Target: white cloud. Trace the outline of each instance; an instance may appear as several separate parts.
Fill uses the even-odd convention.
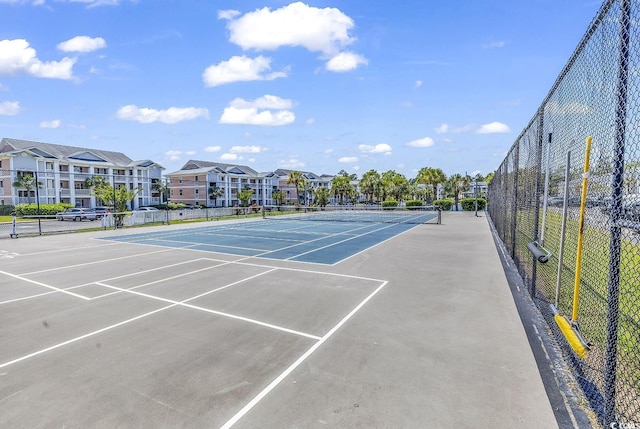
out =
[[[265,150],[265,149],[259,146],[251,145],[253,146],[234,146],[228,151],[231,153],[260,153]]]
[[[315,123],[315,119],[314,118],[310,118],[305,121],[305,123],[308,125],[313,125]]]
[[[288,109],[294,105],[293,101],[270,95],[266,95],[257,99],[250,101],[239,98],[234,99],[230,104],[230,106],[225,108],[220,118],[219,123],[224,124],[242,124],[249,125],[278,126],[290,124],[295,121],[295,114]],[[272,111],[268,109],[277,109]]]
[[[203,73],[203,80],[206,87],[213,87],[234,82],[264,80],[272,80],[287,76],[287,70],[270,73],[265,73],[271,70],[271,58],[265,57],[261,55],[255,58],[251,58],[243,55],[244,56],[232,56],[229,60],[220,62],[219,64],[207,67]]]
[[[203,151],[208,152],[219,152],[221,150],[221,146],[209,146],[203,149],[205,150]]]
[[[358,162],[358,158],[356,157],[342,157],[338,159],[339,164],[340,163],[353,163]]]
[[[68,80],[73,78],[72,69],[77,59],[66,57],[59,61],[54,61],[44,62],[37,58],[36,52],[25,39],[15,39],[13,40],[0,40],[0,75],[12,76],[21,73],[25,73],[34,77],[64,79]]]
[[[239,156],[239,155],[231,153],[225,153],[220,156],[220,160],[225,161],[235,161],[243,158]]]
[[[364,153],[383,153],[387,155],[390,155],[392,150],[391,146],[387,144],[382,143],[374,146],[361,144],[358,147],[359,150]]]
[[[419,80],[417,80],[414,85],[415,88],[419,88],[422,87],[423,83],[423,81]]]
[[[354,43],[356,39],[348,33],[356,26],[353,20],[337,8],[319,8],[310,6],[302,2],[295,2],[281,8],[272,10],[266,7],[242,15],[236,10],[218,11],[218,18],[228,20],[227,27],[230,33],[229,41],[241,47],[245,50],[253,49],[258,50],[276,50],[283,46],[296,47],[302,47],[312,52],[320,52],[323,58],[330,59],[326,66],[329,71],[344,71],[351,70],[362,64],[367,64],[367,60],[363,56],[349,52],[343,52],[346,47]]]
[[[484,45],[483,44],[483,48],[489,48],[487,49],[496,48],[502,48],[506,46],[507,42],[505,41],[493,41]]]
[[[45,121],[40,122],[39,126],[42,128],[49,128],[56,129],[60,127],[61,123],[61,121],[56,119],[57,120]]]
[[[510,128],[506,124],[499,122],[493,122],[486,124],[482,125],[477,131],[476,129],[476,134],[489,134],[502,133],[506,133],[510,132]]]
[[[412,147],[416,147],[423,148],[430,147],[434,145],[434,141],[432,138],[428,137],[424,137],[424,138],[411,141],[407,143],[407,146]]]
[[[77,36],[64,42],[62,42],[57,45],[57,49],[66,52],[75,52],[86,53],[101,49],[107,47],[106,43],[104,39],[100,37],[93,38],[86,36]]]
[[[444,123],[439,126],[439,127],[435,129],[435,132],[438,134],[443,134],[448,132],[449,130],[449,125],[445,123]]]
[[[146,123],[161,122],[169,124],[177,123],[182,121],[195,119],[199,117],[209,118],[209,111],[205,108],[197,108],[193,107],[183,108],[174,107],[164,110],[158,110],[150,108],[140,108],[135,105],[128,105],[120,108],[116,114],[119,119],[126,120],[133,120],[142,123]]]
[[[7,116],[13,116],[18,114],[21,110],[20,103],[16,101],[6,101],[0,103],[0,115]]]
[[[326,65],[326,69],[330,71],[339,72],[344,72],[352,70],[357,68],[360,64],[367,65],[369,61],[364,57],[360,55],[349,52],[341,52],[329,60]]]
[[[296,168],[301,168],[305,166],[305,163],[295,158],[289,158],[291,159],[280,160],[278,163],[278,167],[281,168],[291,169]]]
[[[592,110],[590,106],[580,103],[576,102],[572,102],[565,104],[561,104],[556,101],[550,101],[545,110],[551,114],[557,115],[578,114],[589,114]]]
[[[182,154],[182,151],[176,150],[170,150],[165,152],[165,159],[172,161],[175,161],[180,159]]]

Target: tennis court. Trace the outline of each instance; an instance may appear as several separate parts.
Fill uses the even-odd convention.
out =
[[[500,268],[496,269],[497,253],[490,261],[475,257],[471,247],[484,246],[496,253],[484,219],[452,217],[449,224],[435,225],[359,222],[306,222],[272,219],[144,228],[143,234],[117,230],[4,240],[0,260],[0,427],[199,427],[423,427],[430,422],[436,427],[514,427],[540,427],[540,421],[556,422]],[[458,251],[475,276],[467,278],[438,247],[463,233],[471,235]],[[484,286],[476,289],[471,279],[480,273]],[[519,323],[504,324],[505,316]]]
[[[245,256],[325,264],[335,264],[395,236],[403,233],[419,225],[416,220],[432,220],[437,215],[431,214],[411,217],[399,223],[394,217],[382,222],[366,217],[371,214],[348,213],[346,218],[342,212],[338,215],[316,213],[303,216],[282,216],[240,223],[228,223],[176,231],[131,234],[107,239],[122,242],[148,245],[172,247]]]

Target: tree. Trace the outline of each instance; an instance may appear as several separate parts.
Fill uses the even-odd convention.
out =
[[[397,201],[404,199],[404,197],[409,191],[409,184],[405,176],[392,170],[390,170],[383,173],[381,177],[381,180],[385,189],[385,197],[391,196]]]
[[[443,184],[448,179],[442,170],[438,168],[426,167],[422,167],[418,172],[416,178],[416,182],[422,184],[426,186],[430,186],[433,191],[433,198],[437,200],[437,189],[439,184]]]
[[[129,204],[131,203],[138,193],[140,189],[128,189],[124,186],[121,186],[115,189],[106,180],[94,185],[92,192],[93,195],[114,208],[115,212],[114,214],[117,228],[123,226],[123,220]]]
[[[216,186],[212,186],[208,188],[208,194],[210,198],[213,198],[214,202],[214,207],[217,207],[217,200],[218,198],[223,196],[224,195],[224,191],[223,189]]]
[[[24,174],[19,176],[18,176],[16,181],[12,183],[13,187],[21,189],[25,189],[27,194],[27,200],[28,204],[31,204],[31,192],[36,186],[41,189],[42,183],[40,182],[36,183],[35,177],[30,174]]]
[[[339,204],[343,204],[345,199],[349,194],[351,189],[353,189],[353,185],[351,185],[349,176],[339,175],[332,179],[331,190],[335,196],[339,198]]]
[[[343,169],[339,171],[337,175],[340,176],[344,177],[348,177],[350,181],[354,181],[358,179],[357,174],[354,173],[350,174],[348,173]]]
[[[314,200],[317,205],[321,207],[325,207],[328,203],[330,199],[331,193],[330,195],[330,190],[324,187],[320,187],[315,190],[314,196]]]
[[[302,172],[295,170],[289,173],[286,183],[290,185],[294,185],[296,189],[297,202],[300,203],[301,195],[301,190],[305,184],[306,180]]]
[[[272,193],[272,198],[275,204],[279,206],[283,204],[285,199],[285,195],[283,191],[279,190],[274,190]]]
[[[469,180],[468,176],[463,176],[459,174],[455,174],[448,178],[445,184],[445,189],[448,194],[454,198],[454,203],[456,207],[456,211],[459,210],[458,206],[461,193],[469,189]]]
[[[359,183],[361,191],[365,196],[369,202],[373,203],[375,197],[379,193],[379,189],[381,185],[381,179],[380,175],[377,171],[372,169],[367,172],[363,174],[362,178]]]
[[[245,207],[245,214],[246,212],[246,207],[248,207],[251,199],[253,195],[253,190],[249,188],[246,188],[241,190],[238,194],[238,199],[240,202],[241,207]]]
[[[154,182],[151,187],[151,190],[160,194],[160,203],[163,204],[168,201],[168,186],[166,180],[161,180]]]

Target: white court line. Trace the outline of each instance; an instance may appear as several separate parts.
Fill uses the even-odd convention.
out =
[[[323,246],[312,250],[295,255],[285,259],[286,260],[290,260],[294,258],[297,258],[304,255],[316,252],[323,249],[327,248],[358,238],[386,229],[390,228],[396,224],[391,224],[393,225],[389,225],[357,235],[355,235],[340,241]],[[368,246],[366,250],[375,246]],[[399,234],[397,234],[390,238],[393,238]]]
[[[134,255],[130,255],[118,257],[102,259],[97,260],[89,262],[71,265],[63,266],[42,270],[23,273],[20,275],[30,275],[71,268],[75,268],[107,262],[115,261],[135,257],[139,257],[158,253],[169,252],[175,249],[171,248],[166,248],[160,250]]]
[[[146,270],[142,270],[117,276],[104,279],[101,279],[101,281],[110,281],[149,273],[160,270],[173,268],[179,266],[197,262],[202,260],[207,261],[214,261],[213,259],[207,258],[197,258],[190,260],[182,261],[177,263],[164,265],[157,267],[151,268]],[[71,288],[76,288],[83,287],[95,284],[95,281],[89,282],[74,286]],[[204,270],[199,268],[199,270],[187,272],[177,276],[187,275],[193,272],[198,272]],[[206,267],[205,269],[215,268],[221,265],[216,265],[212,267]]]
[[[419,226],[417,223],[416,225],[402,232],[377,243],[360,251],[350,255],[345,258],[330,265],[333,266],[337,265],[364,252],[374,248],[387,242],[414,229],[415,227]]]
[[[9,304],[15,302],[31,299],[40,297],[56,293],[56,291],[49,291],[51,292],[46,292],[34,295],[30,295],[25,297],[18,298],[0,302],[0,305]]]
[[[304,242],[305,240],[294,239],[278,238],[266,237],[245,235],[233,234],[225,234],[209,232],[200,232],[195,235],[199,235],[209,237],[232,237],[237,238],[254,240],[258,239],[272,241],[279,241],[300,242]],[[246,231],[254,231],[248,229]]]
[[[301,356],[296,361],[277,377],[266,387],[221,427],[221,429],[229,429],[235,424],[244,416],[280,383],[292,372],[310,356],[321,346],[359,310],[385,286],[389,282],[385,281],[374,291],[368,296],[349,313],[336,325],[316,343]]]
[[[176,306],[178,304],[174,304],[146,313],[124,321],[100,329],[89,333],[52,346],[4,363],[0,365],[0,369],[11,365],[48,352],[64,346],[98,334],[112,329],[129,323]]]
[[[41,286],[59,292],[73,296],[77,298],[80,298],[84,300],[90,300],[90,298],[62,289],[33,280],[25,278],[21,276],[2,271],[0,271],[0,274],[3,274],[13,278],[17,279]]]
[[[184,301],[177,301],[127,289],[120,288],[99,282],[96,282],[98,285],[124,292],[164,302],[170,303],[205,312],[237,320],[243,321],[268,328],[301,336],[316,340],[320,340],[320,337],[291,329],[244,317],[209,309],[191,304],[187,304],[187,302],[230,286],[230,285],[223,287],[189,299]],[[253,277],[259,276],[275,270],[275,269],[259,274]],[[249,279],[244,279],[241,281],[245,281]]]

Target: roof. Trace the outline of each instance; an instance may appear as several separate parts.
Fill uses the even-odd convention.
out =
[[[236,174],[240,175],[245,174],[251,176],[259,176],[258,172],[247,166],[234,164],[229,164],[197,160],[190,160],[179,170],[165,175],[167,176],[185,174],[198,174],[202,173],[205,174],[214,171],[223,174]]]
[[[103,150],[38,142],[8,138],[3,138],[0,142],[0,153],[14,153],[27,151],[32,153],[37,156],[47,158],[76,161],[102,162],[116,166],[138,166],[145,167],[154,164],[151,160],[138,161],[134,161],[123,153]]]

